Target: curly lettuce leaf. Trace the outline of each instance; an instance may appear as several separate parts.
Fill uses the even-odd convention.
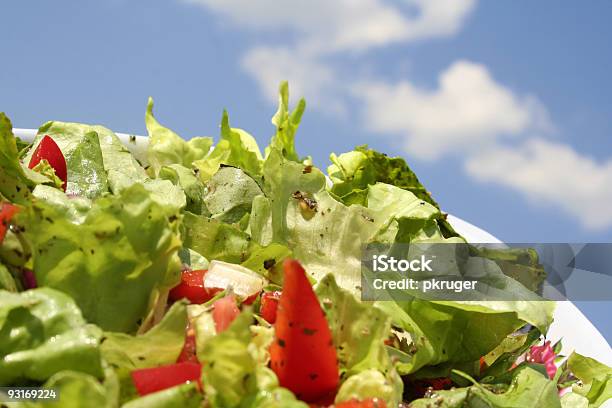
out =
[[[276,126],[276,133],[272,138],[269,146],[266,150],[266,157],[268,157],[272,150],[276,150],[281,153],[285,159],[296,162],[300,161],[295,148],[295,134],[298,128],[306,106],[304,98],[300,99],[296,107],[292,113],[289,109],[289,90],[287,81],[283,81],[280,85],[279,90],[279,107],[272,119],[272,123]]]
[[[262,156],[259,148],[254,138],[244,130],[230,127],[228,113],[224,111],[221,124],[221,136],[219,141],[211,152],[204,158],[194,161],[194,165],[198,171],[199,176],[202,181],[206,182],[220,169],[222,165],[226,165],[240,168],[250,176],[257,179],[261,174],[262,164]]]
[[[431,194],[422,184],[403,158],[399,157],[391,158],[384,154],[378,152],[364,145],[356,147],[356,151],[361,153],[366,156],[375,176],[375,181],[392,185],[411,192],[420,199],[430,204],[439,209],[441,208],[436,201],[432,198]]]
[[[187,141],[171,130],[161,125],[156,119],[153,114],[153,99],[149,96],[145,118],[145,122],[149,137],[147,156],[148,161],[153,170],[155,175],[158,175],[163,166],[174,165],[181,165],[190,170],[194,161],[201,159],[207,155],[213,143],[212,137],[195,137]]]
[[[76,304],[69,296],[49,288],[40,288],[16,294],[0,290],[0,375],[0,384],[5,386],[29,380],[44,381],[61,370],[71,370],[92,375],[97,378],[103,378],[102,362],[99,347],[101,332],[96,326],[87,325]]]
[[[100,198],[96,201],[81,224],[74,224],[59,210],[41,201],[32,204],[31,208],[19,214],[17,219],[25,228],[25,235],[33,249],[33,269],[39,285],[52,287],[70,295],[81,309],[86,319],[109,331],[131,332],[135,330],[151,306],[150,302],[158,295],[159,291],[173,287],[180,280],[180,262],[176,252],[182,245],[178,234],[179,214],[158,204],[141,185],[137,184],[124,190],[117,196],[112,195]]]
[[[229,142],[230,152],[225,164],[238,167],[242,169],[248,174],[254,177],[260,174],[263,160],[260,150],[254,137],[242,129],[230,127],[228,112],[224,111],[221,123],[221,140],[225,140]]]

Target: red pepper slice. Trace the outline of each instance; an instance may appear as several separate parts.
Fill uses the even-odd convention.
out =
[[[301,265],[295,260],[284,261],[284,286],[279,302],[275,326],[275,339],[270,349],[271,359],[271,367],[278,377],[280,385],[290,390],[302,401],[328,404],[332,402],[339,383],[339,377],[337,357],[330,330],[325,315]]]
[[[236,317],[240,314],[240,310],[238,309],[234,295],[228,295],[213,302],[213,308],[212,315],[216,330],[217,333],[221,333],[228,328]]]
[[[175,301],[184,298],[188,299],[193,304],[201,304],[211,299],[215,293],[211,293],[204,288],[203,278],[207,271],[205,270],[186,270],[182,272],[180,283],[169,292],[169,300]]]
[[[62,186],[63,190],[66,191],[67,173],[67,168],[65,158],[56,142],[49,136],[45,135],[35,150],[28,166],[31,170],[41,161],[45,159],[54,170],[57,177],[61,179],[63,183]]]
[[[9,203],[2,203],[0,207],[0,244],[2,243],[5,237],[7,231],[9,227],[10,221],[15,214],[19,211],[19,207]]]
[[[200,387],[201,366],[199,363],[187,362],[182,362],[174,364],[163,366],[136,370],[131,372],[133,382],[140,396],[142,396],[188,382],[197,381]]]
[[[279,300],[281,295],[281,291],[275,291],[273,292],[267,292],[262,295],[261,300],[260,314],[268,323],[273,324],[275,323],[277,315],[277,311]]]

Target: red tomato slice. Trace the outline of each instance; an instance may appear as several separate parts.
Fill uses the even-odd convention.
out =
[[[325,315],[301,265],[296,260],[285,260],[284,265],[284,287],[280,297],[275,326],[275,339],[270,349],[272,368],[277,375],[280,385],[292,391],[298,398],[308,402],[331,403],[338,387],[339,379],[337,356],[329,327]]]
[[[353,399],[336,404],[333,405],[333,408],[386,408],[386,405],[385,401],[377,398],[368,398],[370,399],[361,400]]]
[[[276,322],[278,304],[281,295],[281,291],[275,291],[273,292],[267,292],[262,295],[261,300],[260,314],[268,323],[273,324]]]
[[[54,170],[58,178],[60,178],[63,182],[62,187],[64,191],[66,190],[67,174],[67,168],[65,158],[56,142],[49,136],[45,135],[35,150],[28,166],[31,169],[35,167],[41,160],[45,159]]]
[[[142,396],[188,382],[196,381],[200,384],[201,366],[199,363],[187,362],[182,362],[175,364],[157,367],[136,370],[131,373],[133,382],[140,396]]]
[[[234,295],[229,295],[213,302],[213,308],[212,315],[217,333],[221,333],[228,328],[236,317],[240,314],[240,310],[238,309]]]
[[[193,304],[201,304],[211,299],[215,293],[211,293],[204,288],[203,278],[207,271],[205,270],[187,270],[182,272],[180,283],[169,292],[169,300],[175,301],[184,298],[188,299]]]
[[[15,214],[19,211],[19,207],[9,203],[2,203],[0,207],[0,245],[3,241],[10,224],[10,221]]]

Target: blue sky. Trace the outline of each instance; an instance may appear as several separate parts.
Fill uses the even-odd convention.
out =
[[[157,118],[185,137],[217,134],[222,108],[228,108],[232,125],[248,129],[264,146],[273,130],[269,121],[275,109],[274,95],[280,79],[289,79],[295,97],[305,94],[309,106],[298,136],[299,153],[312,155],[318,165],[325,167],[329,153],[351,150],[354,145],[366,143],[390,154],[405,156],[445,210],[482,227],[507,242],[610,242],[612,238],[612,101],[612,52],[610,48],[612,3],[605,1],[578,2],[420,1],[308,1],[188,0],[23,1],[5,4],[0,32],[0,109],[7,112],[17,127],[37,127],[46,120],[56,119],[103,124],[115,130],[143,134],[146,97],[155,97]],[[610,340],[612,328],[605,313],[610,304],[586,303],[580,305]]]

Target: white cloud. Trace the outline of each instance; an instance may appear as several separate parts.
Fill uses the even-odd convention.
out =
[[[202,6],[225,17],[234,24],[243,28],[274,31],[279,30],[289,30],[298,34],[298,40],[293,44],[296,48],[307,47],[321,53],[335,51],[359,51],[400,41],[411,41],[419,39],[450,36],[457,32],[475,5],[476,0],[406,0],[402,1],[368,0],[287,0],[283,1],[269,0],[183,0],[190,3]]]
[[[226,22],[240,29],[262,32],[280,33],[275,41],[258,44],[246,52],[242,61],[243,69],[255,79],[269,101],[276,102],[276,87],[281,80],[289,79],[294,95],[306,95],[309,105],[326,112],[342,113],[346,111],[343,94],[346,90],[345,82],[352,80],[341,74],[329,61],[329,57],[344,53],[364,52],[373,48],[400,42],[409,42],[421,39],[452,36],[458,31],[474,7],[477,0],[411,0],[397,1],[375,0],[257,0],[182,0],[200,6],[224,17]]]
[[[438,88],[434,90],[420,88],[406,81],[393,85],[380,82],[364,82],[354,86],[354,95],[364,101],[365,124],[373,131],[390,133],[399,137],[408,152],[422,159],[435,159],[446,153],[456,151],[465,152],[495,142],[500,136],[516,136],[525,134],[528,130],[549,128],[546,111],[534,96],[517,96],[508,88],[498,83],[493,79],[485,66],[467,61],[457,61],[440,74]]]
[[[482,152],[467,159],[465,166],[467,173],[479,181],[494,183],[508,187],[522,194],[534,203],[554,205],[580,221],[585,227],[596,231],[612,227],[612,159],[600,164],[590,157],[577,153],[571,146],[541,139],[532,139],[517,147],[506,147],[498,146]]]
[[[288,80],[291,88],[291,94],[305,97],[308,102],[315,101],[336,113],[344,113],[344,107],[339,101],[338,88],[334,71],[330,67],[319,60],[285,47],[270,47],[263,46],[253,48],[246,53],[242,60],[243,69],[253,77],[259,85],[262,93],[272,103],[276,103],[278,99],[278,84],[281,79]]]

